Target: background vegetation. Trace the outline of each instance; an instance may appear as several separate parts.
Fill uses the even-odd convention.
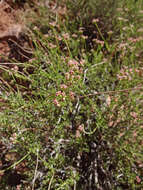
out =
[[[1,77],[5,83],[1,83],[0,98],[0,129],[1,139],[0,143],[1,153],[0,171],[1,181],[0,185],[1,189],[47,190],[68,190],[72,189],[77,190],[110,190],[115,189],[120,190],[131,189],[135,190],[143,188],[143,173],[142,169],[143,165],[143,157],[142,150],[143,142],[142,138],[143,132],[143,113],[142,109],[143,103],[143,58],[142,54],[143,42],[143,17],[143,1],[123,0],[101,0],[78,0],[74,1],[68,0],[64,0],[56,1],[37,1],[34,5],[29,1],[31,8],[27,17],[32,17],[32,21],[27,24],[27,34],[32,43],[31,52],[31,58],[20,63],[18,60],[8,60],[19,69],[11,69],[2,64],[0,66],[3,71]]]

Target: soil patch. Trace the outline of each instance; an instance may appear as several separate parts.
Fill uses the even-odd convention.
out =
[[[21,8],[20,4],[16,4],[18,6],[14,6],[14,3],[13,5],[12,0],[8,0],[10,1],[0,2],[0,63],[6,62],[11,59],[12,60],[16,60],[22,62],[23,62],[30,58],[22,52],[21,51],[27,44],[29,39],[26,36],[23,31],[24,31],[25,24],[22,21],[20,17],[21,14],[23,14],[24,9]],[[23,4],[23,3],[21,4],[22,6]],[[26,56],[26,60],[25,58]]]

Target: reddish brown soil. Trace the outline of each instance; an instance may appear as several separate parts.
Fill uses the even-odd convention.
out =
[[[29,42],[28,38],[26,36],[23,31],[25,26],[20,17],[24,12],[22,5],[24,5],[23,3],[19,4],[15,3],[14,5],[13,0],[8,0],[6,1],[1,1],[0,4],[0,63],[6,62],[10,62],[10,60],[16,60],[22,62],[27,61],[25,60],[29,59],[29,53],[27,56],[27,52],[25,56],[24,48]]]
[[[15,13],[10,6],[10,5],[5,2],[1,2],[0,5],[0,55],[6,57],[8,57],[10,53],[10,48],[8,44],[8,40],[9,38],[18,37],[19,34],[21,30],[21,25],[17,23],[16,24],[15,17]]]

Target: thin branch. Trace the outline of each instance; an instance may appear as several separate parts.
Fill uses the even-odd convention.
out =
[[[86,70],[85,68],[84,75],[83,83],[85,83],[86,75],[87,73],[90,68],[87,68]],[[103,61],[102,62],[92,65],[91,68],[95,67],[99,65],[101,65],[107,62]]]
[[[8,62],[4,63],[0,63],[0,65],[24,65],[26,63],[24,62],[25,63],[19,62],[20,63],[13,62]]]
[[[32,190],[34,190],[35,182],[37,177],[37,173],[39,160],[39,149],[37,149],[37,157],[35,170],[34,177],[33,181]]]
[[[49,183],[48,190],[50,190],[51,189],[51,185],[54,178],[54,172]]]
[[[5,81],[1,76],[0,78],[0,82],[1,81],[3,85],[4,83],[6,87],[7,86],[10,90],[11,88],[12,92],[16,92],[15,89],[10,86],[7,81]]]
[[[14,43],[14,44],[25,52],[29,54],[33,54],[33,51],[31,49],[22,47],[22,46],[18,44],[15,40],[10,39],[8,40]]]
[[[136,90],[134,91],[139,90],[143,90],[143,87],[139,87],[135,88],[131,88],[119,90],[113,91],[97,92],[93,94],[89,94],[82,96],[78,96],[78,98],[79,98],[82,99],[80,98],[90,97],[102,94],[112,94],[116,93],[125,92],[133,91]]]
[[[7,171],[11,169],[22,162],[24,159],[27,159],[25,158],[29,156],[31,152],[28,152],[24,157],[19,160],[18,161],[7,168],[3,170],[0,171],[4,172]]]
[[[74,180],[74,190],[76,190],[76,184],[77,186],[76,180]],[[76,176],[76,170],[73,171],[74,177],[75,179]]]

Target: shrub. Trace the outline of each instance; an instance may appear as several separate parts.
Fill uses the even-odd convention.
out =
[[[123,11],[120,14],[127,19],[130,12],[136,15],[134,8],[134,4],[130,5],[123,2],[103,1],[67,1],[67,15],[62,17],[58,11],[62,8],[60,2],[56,5],[56,10],[51,8],[51,15],[45,20],[46,11],[41,13],[42,17],[35,22],[36,27],[31,31],[32,35],[31,37],[34,45],[33,59],[24,63],[24,73],[14,71],[10,74],[15,82],[17,77],[30,81],[23,92],[21,89],[21,85],[17,84],[15,92],[9,91],[2,92],[1,98],[4,109],[0,111],[0,119],[1,127],[0,132],[3,137],[1,141],[1,145],[5,151],[1,156],[2,164],[2,189],[15,188],[27,189],[30,188],[35,189],[62,190],[79,189],[84,190],[91,189],[138,189],[142,188],[142,119],[142,69],[140,59],[140,49],[143,43],[136,37],[136,29],[140,28],[135,19],[125,22],[124,18],[118,20],[118,8],[122,8],[126,5],[128,9],[127,12]],[[107,25],[107,31],[109,30],[108,25],[115,29],[115,34],[110,34],[107,36],[102,32],[103,26],[102,22],[111,17],[116,19],[114,23],[110,20]],[[92,23],[92,28],[90,32],[96,32],[97,35],[93,36],[86,34],[91,22],[94,18],[99,19]],[[10,183],[10,176],[14,175],[14,181],[18,174],[21,181],[14,184]],[[136,10],[140,11],[140,0],[136,5]],[[8,155],[17,155],[14,160]],[[128,27],[128,32],[124,31],[123,26]],[[54,20],[54,15],[56,15],[57,20]],[[37,23],[41,23],[39,29]],[[133,22],[133,28],[129,25]],[[91,42],[92,40],[92,45],[87,47]]]

